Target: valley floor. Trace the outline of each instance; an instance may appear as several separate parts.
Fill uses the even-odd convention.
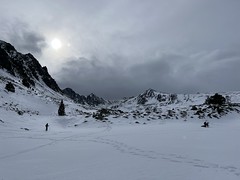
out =
[[[22,122],[25,126],[11,124],[11,122],[0,122],[0,180],[74,180],[78,179],[85,180],[157,180],[161,179],[166,180],[210,180],[214,179],[223,180],[238,180],[240,177],[240,144],[239,140],[240,134],[240,120],[214,120],[210,122],[210,128],[200,128],[202,121],[198,120],[185,121],[175,120],[163,121],[156,123],[144,125],[130,125],[123,124],[119,125],[102,123],[89,125],[73,126],[78,121],[76,117],[67,119],[55,117],[48,119],[50,117],[40,117],[31,123],[27,122]],[[44,124],[47,118],[50,128],[48,132],[44,131]],[[21,127],[30,129],[29,131],[19,128]]]

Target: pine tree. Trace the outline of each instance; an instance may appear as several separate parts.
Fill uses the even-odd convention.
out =
[[[65,106],[63,102],[63,101],[62,99],[58,110],[58,115],[60,116],[64,116],[65,114]]]
[[[205,103],[209,105],[212,104],[221,106],[222,105],[226,103],[227,102],[225,97],[224,97],[221,95],[217,93],[215,95],[211,96],[206,99]]]

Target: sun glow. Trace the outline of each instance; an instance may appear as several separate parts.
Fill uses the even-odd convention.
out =
[[[56,38],[52,40],[51,44],[52,48],[54,48],[56,50],[60,49],[62,46],[62,44],[60,40]]]

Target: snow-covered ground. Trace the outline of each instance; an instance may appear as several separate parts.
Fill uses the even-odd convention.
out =
[[[210,119],[210,128],[200,128],[204,120],[192,118],[173,120],[175,119],[154,119],[150,121],[146,118],[136,119],[130,116],[126,118],[121,117],[117,118],[111,117],[105,122],[97,121],[87,114],[95,109],[85,109],[81,106],[74,103],[69,99],[53,91],[40,83],[32,91],[22,86],[19,79],[0,70],[0,180],[126,180],[209,180],[240,180],[240,145],[239,141],[240,133],[240,125],[239,114],[233,112],[219,119]],[[67,116],[61,117],[57,116],[58,105],[61,99],[64,100]],[[5,90],[5,85],[10,80],[15,86],[16,92],[12,93]],[[50,124],[49,131],[45,131],[45,123]],[[233,97],[240,97],[236,92]]]
[[[210,128],[200,128],[201,122],[198,120],[190,120],[185,122],[180,120],[160,121],[147,125],[111,124],[96,122],[83,123],[83,119],[77,117],[37,116],[22,115],[18,119],[0,122],[0,179],[3,180],[74,180],[78,179],[85,180],[120,180],[124,179],[135,180],[157,180],[161,179],[168,180],[200,180],[204,179],[233,180],[238,180],[240,177],[240,159],[239,155],[240,145],[238,138],[240,137],[240,121],[236,118],[216,120],[210,121]],[[46,133],[44,125],[48,122],[50,125],[50,130]],[[79,126],[73,126],[78,122]],[[20,128],[28,128],[28,131]],[[2,119],[8,119],[6,116]],[[12,118],[10,113],[9,119]]]

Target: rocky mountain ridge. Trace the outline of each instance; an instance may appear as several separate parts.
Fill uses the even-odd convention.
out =
[[[26,54],[22,54],[15,49],[12,45],[6,42],[2,41],[0,41],[0,68],[3,69],[8,70],[6,71],[14,76],[19,77],[22,79],[22,84],[29,88],[31,87],[29,86],[35,86],[35,82],[43,83],[47,85],[50,88],[57,92],[61,92],[61,90],[56,82],[51,76],[48,72],[47,68],[46,66],[42,67],[35,57],[31,54],[30,53]]]
[[[65,95],[70,98],[74,100],[74,102],[85,105],[95,106],[107,104],[108,102],[102,98],[99,97],[92,93],[91,94],[86,96],[82,95],[80,95],[70,88],[66,88],[62,90]]]
[[[30,53],[26,54],[22,54],[15,49],[11,44],[0,40],[0,68],[5,70],[12,75],[21,78],[22,84],[28,88],[33,87],[35,86],[36,82],[41,83],[39,84],[43,83],[56,92],[65,94],[65,95],[73,100],[77,103],[85,105],[96,106],[108,103],[104,99],[97,96],[93,94],[91,94],[87,96],[80,95],[73,91],[72,89],[68,88],[61,90],[57,83],[56,82],[51,76],[48,72],[47,68],[46,66],[42,67],[36,58],[31,54]]]
[[[134,97],[127,98],[117,101],[107,101],[92,94],[86,96],[80,95],[70,88],[68,88],[61,90],[56,82],[49,74],[46,67],[42,67],[36,59],[30,54],[21,54],[10,44],[0,40],[0,77],[1,87],[7,86],[7,87],[0,89],[2,100],[7,99],[0,106],[4,108],[19,112],[38,114],[40,113],[39,108],[35,108],[37,104],[33,107],[26,102],[21,105],[23,99],[30,99],[40,97],[41,101],[48,103],[56,104],[62,100],[63,98],[67,105],[66,109],[70,109],[67,115],[80,115],[87,119],[90,118],[104,122],[111,122],[115,119],[127,119],[131,122],[139,122],[140,120],[147,121],[171,119],[181,119],[185,120],[193,118],[202,119],[220,118],[228,114],[240,112],[240,92],[214,93],[180,94],[171,94],[159,92],[153,89],[149,89],[142,93]],[[11,100],[10,104],[7,102],[12,96],[9,90],[13,93],[15,93],[15,99]],[[15,92],[13,87],[7,82],[11,82],[17,89],[16,94]],[[34,99],[33,104],[37,103]],[[22,95],[20,99],[18,95]]]
[[[178,94],[173,94],[161,93],[156,91],[152,89],[149,89],[135,97],[128,98],[117,102],[99,110],[93,115],[96,119],[99,119],[105,121],[110,118],[117,118],[121,117],[127,119],[133,119],[136,123],[140,119],[147,119],[147,121],[157,120],[174,119],[181,119],[185,120],[194,118],[201,119],[221,118],[223,116],[233,113],[240,113],[240,92],[232,92],[217,94],[219,93]]]

